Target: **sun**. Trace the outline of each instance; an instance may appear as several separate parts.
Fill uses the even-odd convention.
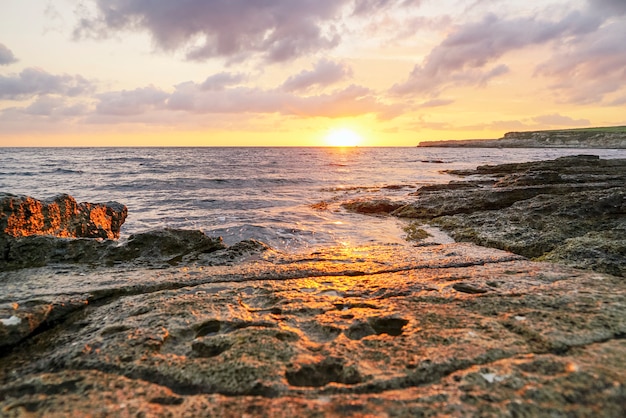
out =
[[[355,132],[349,129],[345,128],[332,130],[325,138],[326,143],[330,146],[339,147],[351,147],[358,146],[362,141],[362,137]]]

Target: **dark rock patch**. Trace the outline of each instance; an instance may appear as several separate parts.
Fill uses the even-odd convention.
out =
[[[398,336],[402,334],[404,326],[408,324],[409,321],[405,319],[396,317],[374,317],[367,320],[377,335],[383,334],[387,334],[391,336]]]
[[[286,371],[285,376],[290,385],[302,387],[320,387],[325,386],[332,382],[350,385],[361,383],[363,379],[355,366],[346,366],[342,360],[337,358],[329,357],[318,363],[300,365],[299,369]]]
[[[213,337],[203,337],[195,340],[192,344],[192,350],[195,355],[199,357],[204,357],[208,358],[217,356],[231,348],[233,346],[233,342],[228,338],[224,336],[215,336]]]
[[[387,199],[371,200],[360,200],[344,203],[342,205],[346,210],[357,213],[368,214],[388,214],[401,207],[404,206],[404,203],[392,201]]]

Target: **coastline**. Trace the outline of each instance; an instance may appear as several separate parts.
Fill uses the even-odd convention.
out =
[[[511,132],[505,133],[503,137],[498,139],[476,139],[433,141],[420,142],[418,147],[487,148],[553,148],[596,149],[626,149],[626,127],[622,126],[608,127],[584,128],[561,130],[535,131]]]
[[[529,260],[518,254],[465,242],[442,244],[418,240],[412,245],[333,247],[296,254],[283,253],[262,245],[223,247],[207,253],[181,254],[176,263],[60,263],[0,272],[0,336],[4,342],[0,363],[0,410],[7,415],[113,414],[254,416],[377,415],[473,415],[577,413],[585,415],[618,416],[624,412],[626,333],[624,278],[603,272]],[[551,163],[508,165],[455,173],[468,179],[420,189],[400,207],[359,200],[360,207],[384,208],[383,212],[424,222],[423,209],[437,214],[438,223],[461,240],[493,238],[495,230],[480,231],[481,225],[492,225],[503,233],[511,222],[527,222],[514,208],[524,201],[552,223],[548,209],[567,207],[544,199],[548,189],[558,197],[584,209],[580,202],[597,202],[596,210],[610,211],[608,219],[623,221],[623,163],[583,157]],[[604,191],[611,199],[603,201],[592,194]],[[570,213],[580,226],[588,217]],[[475,208],[472,214],[458,205],[464,203]],[[603,242],[610,238],[587,232]],[[599,226],[615,230],[616,225],[603,223]],[[493,213],[498,213],[502,222],[494,222]],[[479,202],[489,202],[492,207],[480,207]],[[155,257],[149,246],[145,257]]]

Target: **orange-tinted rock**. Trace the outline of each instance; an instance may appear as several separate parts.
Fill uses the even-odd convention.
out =
[[[2,193],[0,197],[0,233],[15,237],[19,237],[35,235],[49,235],[58,237],[95,238],[118,239],[120,234],[120,229],[127,216],[127,207],[116,202],[98,203],[82,203],[78,204],[74,198],[66,194],[59,195],[49,200],[39,200],[26,196],[19,196]]]

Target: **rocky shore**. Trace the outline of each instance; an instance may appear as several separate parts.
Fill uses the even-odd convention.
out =
[[[475,170],[448,172],[466,178],[443,185],[425,186],[410,194],[410,199],[402,201],[375,201],[361,200],[344,203],[345,209],[366,214],[389,214],[403,218],[414,219],[417,224],[435,225],[446,231],[457,241],[472,242],[479,245],[505,250],[540,261],[553,261],[580,268],[585,268],[626,277],[626,159],[602,160],[596,156],[580,155],[547,161],[479,167]]]
[[[57,256],[40,258],[34,265],[5,256],[0,283],[0,416],[163,416],[277,417],[308,416],[402,417],[407,416],[583,416],[614,417],[626,415],[626,288],[624,280],[625,181],[626,161],[580,156],[545,162],[481,167],[473,171],[455,173],[465,180],[441,186],[422,187],[403,201],[346,202],[347,209],[379,216],[406,217],[414,244],[329,248],[301,254],[284,254],[252,240],[228,247],[198,231],[152,231],[120,241],[108,239],[4,236],[13,254],[19,254],[15,242],[49,240]],[[449,244],[422,241],[421,224],[439,225],[461,242]],[[66,256],[77,242],[90,242],[90,260]],[[531,261],[527,257],[556,260],[559,264]]]

